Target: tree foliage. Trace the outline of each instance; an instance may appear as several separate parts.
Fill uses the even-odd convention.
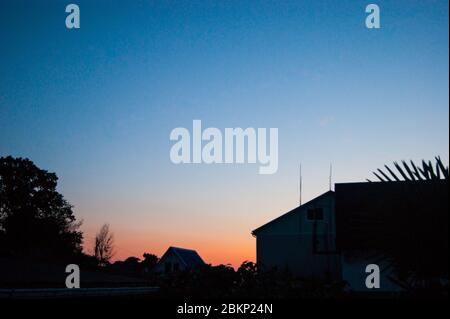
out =
[[[159,259],[155,254],[148,253],[144,253],[143,255],[144,259],[141,263],[142,263],[144,267],[145,267],[149,270],[153,269],[154,267],[157,263]]]
[[[66,256],[68,257],[81,252],[82,234],[78,229],[81,223],[76,221],[72,207],[56,189],[58,179],[55,173],[51,173],[39,168],[29,159],[8,157],[0,157],[0,249],[5,253],[16,255],[60,258]]]

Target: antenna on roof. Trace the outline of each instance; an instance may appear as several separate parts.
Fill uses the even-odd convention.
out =
[[[300,163],[299,172],[299,206],[303,205],[302,204],[302,167]]]
[[[332,189],[332,164],[330,163],[329,179],[329,191],[333,190]]]

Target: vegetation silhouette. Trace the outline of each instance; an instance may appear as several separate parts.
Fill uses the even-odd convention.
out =
[[[394,166],[397,170],[400,177],[392,170],[389,166],[385,165],[385,169],[386,169],[388,173],[386,173],[381,169],[377,169],[377,172],[372,172],[381,182],[402,181],[413,181],[436,180],[440,180],[442,179],[449,180],[449,167],[444,165],[440,157],[436,155],[435,160],[436,162],[434,166],[431,161],[426,162],[425,160],[422,160],[422,166],[415,164],[411,159],[410,164],[403,160],[402,162],[403,168],[398,162],[394,162]],[[368,182],[373,182],[369,179],[367,179]]]
[[[114,235],[110,232],[108,224],[104,224],[100,229],[95,238],[94,249],[94,255],[98,262],[100,266],[105,266],[109,264],[114,254]]]
[[[186,297],[204,299],[243,298],[334,298],[345,296],[345,282],[341,281],[337,282],[332,282],[314,278],[299,278],[294,276],[287,270],[278,270],[274,268],[268,271],[266,270],[262,271],[261,265],[248,261],[244,261],[236,271],[230,265],[220,265],[216,266],[208,265],[204,265],[196,269],[186,270],[163,275],[156,278],[156,282],[161,288],[161,292],[164,297],[173,298],[181,298]]]
[[[79,229],[81,223],[76,221],[72,207],[56,189],[58,179],[55,173],[51,173],[39,168],[28,159],[8,157],[0,157],[0,254],[7,255],[61,260],[82,253],[82,233]]]
[[[80,229],[81,222],[76,220],[72,207],[56,189],[58,179],[56,174],[40,169],[30,159],[7,157],[0,157],[0,257],[12,259],[25,257],[31,260],[43,260],[61,264],[67,261],[78,264],[84,271],[89,270],[143,279],[141,285],[155,285],[161,288],[161,295],[167,297],[232,298],[246,297],[269,298],[330,298],[346,296],[344,281],[333,282],[312,278],[297,278],[286,269],[273,269],[262,271],[262,265],[246,261],[236,270],[228,265],[204,265],[197,268],[160,274],[153,271],[159,257],[148,252],[143,254],[142,259],[132,256],[122,261],[110,262],[114,252],[114,241],[108,225],[103,225],[96,236],[93,256],[82,253],[83,235]],[[397,172],[385,165],[386,172],[378,169],[374,174],[380,182],[362,183],[371,186],[381,185],[382,200],[372,200],[380,194],[372,194],[367,198],[358,198],[359,194],[348,194],[349,207],[354,207],[359,200],[366,206],[367,214],[342,222],[346,225],[341,230],[348,231],[349,236],[343,238],[342,244],[351,248],[362,247],[378,260],[393,270],[391,279],[411,294],[435,292],[441,295],[448,294],[448,264],[449,251],[448,228],[448,193],[449,170],[437,156],[436,163],[422,161],[421,166],[403,161],[402,165],[394,163]],[[447,279],[443,284],[442,278]]]

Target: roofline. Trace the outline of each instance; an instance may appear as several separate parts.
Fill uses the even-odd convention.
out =
[[[173,246],[169,246],[169,250],[171,248],[179,250],[183,250],[188,251],[196,252],[196,250],[192,249],[185,248]]]
[[[184,264],[186,266],[188,265],[186,261],[178,254],[177,250],[182,250],[194,252],[198,255],[203,262],[204,262],[203,260],[196,250],[183,248],[180,247],[170,246],[169,247],[161,257],[159,260],[161,260],[165,257],[168,252],[172,250],[179,258]]]
[[[256,237],[256,233],[262,230],[262,229],[285,216],[290,214],[297,210],[299,208],[310,204],[315,201],[320,199],[330,194],[335,194],[333,193],[335,192],[330,190],[318,196],[299,206],[275,218],[259,227],[255,229],[251,232],[252,236]]]
[[[181,248],[182,247],[169,246],[168,251],[167,249],[166,253],[170,250],[172,249],[174,252],[180,259],[184,264],[186,266],[188,266],[188,264],[178,252],[180,250],[188,251],[196,254],[202,262],[206,264],[204,260],[201,257],[197,251],[193,249]],[[162,257],[161,258],[162,260]]]
[[[409,183],[418,183],[439,182],[447,182],[450,180],[446,179],[439,179],[435,180],[413,180],[415,181],[407,180],[400,180],[398,181],[394,180],[388,181],[384,181],[360,182],[351,182],[335,183],[335,188],[336,186],[349,185],[364,185],[385,184],[397,184],[404,183],[402,184]]]

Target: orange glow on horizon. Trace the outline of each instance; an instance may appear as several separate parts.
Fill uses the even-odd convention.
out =
[[[247,239],[243,236],[237,236],[231,240],[213,236],[208,240],[201,238],[189,238],[181,239],[169,234],[162,236],[157,240],[142,238],[137,232],[121,231],[114,231],[114,246],[115,253],[112,261],[126,260],[125,259],[132,256],[142,259],[144,253],[151,253],[157,255],[159,259],[170,246],[196,250],[205,262],[212,265],[228,264],[236,269],[245,261],[251,261],[255,263],[256,241],[248,231]],[[91,255],[93,250],[90,244],[93,240],[85,240],[85,252]],[[94,238],[95,232],[88,236],[89,232],[85,232],[86,238]]]

